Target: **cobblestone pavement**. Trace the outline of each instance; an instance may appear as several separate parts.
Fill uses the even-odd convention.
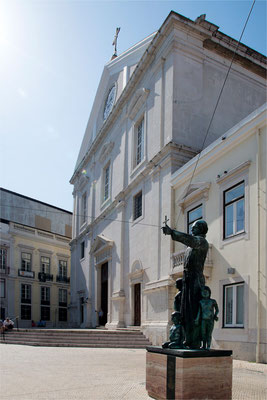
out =
[[[146,392],[145,385],[145,350],[133,349],[106,349],[84,348],[66,348],[36,347],[0,344],[1,367],[0,372],[1,400],[30,400],[34,399],[43,400],[72,400],[76,399],[83,400],[137,400],[150,399]],[[266,387],[267,367],[266,365],[234,360],[233,387],[233,400],[245,400],[249,399],[262,400],[267,398]]]

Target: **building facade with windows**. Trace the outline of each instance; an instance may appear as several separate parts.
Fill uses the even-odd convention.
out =
[[[18,317],[18,323],[20,327],[31,327],[31,321],[45,321],[47,327],[68,327],[68,306],[70,295],[70,252],[69,243],[71,236],[72,213],[13,192],[0,188],[1,204],[1,236],[0,240],[1,260],[1,318],[8,316],[13,319]]]
[[[215,346],[233,349],[234,357],[252,361],[267,362],[267,303],[266,299],[267,271],[267,221],[266,210],[267,198],[266,194],[267,184],[267,130],[266,121],[267,113],[265,104],[238,124],[209,146],[198,156],[194,158],[173,174],[172,183],[174,210],[171,219],[171,225],[182,231],[190,231],[191,220],[205,219],[210,227],[206,238],[210,244],[209,263],[205,268],[206,283],[211,289],[213,298],[217,300],[220,309],[219,322],[215,323],[215,328],[213,333]],[[182,276],[181,260],[184,253],[184,247],[176,242],[172,242],[172,275],[176,278]],[[192,175],[197,162],[197,166],[192,180]]]
[[[167,340],[175,290],[171,264],[171,246],[162,233],[161,228],[166,214],[170,218],[173,208],[171,182],[172,174],[196,155],[201,148],[211,116],[237,44],[233,39],[219,31],[217,26],[202,18],[192,21],[172,11],[159,30],[106,64],[98,88],[71,182],[74,188],[73,238],[71,242],[71,297],[70,312],[72,326],[85,327],[97,326],[99,313],[103,314],[100,321],[108,328],[113,328],[138,325],[155,345]],[[209,144],[265,102],[265,57],[242,45],[238,51],[206,143]],[[202,211],[196,208],[189,216],[189,226]]]

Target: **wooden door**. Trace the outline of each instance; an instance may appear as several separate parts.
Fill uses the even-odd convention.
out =
[[[141,324],[141,284],[139,283],[134,285],[134,325],[136,326],[140,326]]]
[[[100,321],[99,322],[100,325],[104,325],[107,323],[108,305],[108,261],[101,266],[101,309],[103,313],[102,317],[100,317]]]

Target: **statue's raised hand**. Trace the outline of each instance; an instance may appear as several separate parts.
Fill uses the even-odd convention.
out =
[[[172,230],[166,223],[166,226],[162,227],[163,233],[166,235],[171,235],[172,234]]]

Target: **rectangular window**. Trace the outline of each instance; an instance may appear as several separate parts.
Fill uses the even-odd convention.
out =
[[[85,255],[85,243],[84,240],[81,244],[81,254],[80,258],[83,259]]]
[[[59,311],[59,321],[63,321],[66,322],[67,320],[67,308],[61,308],[60,306]]]
[[[5,298],[5,281],[4,279],[0,279],[0,298]]]
[[[41,320],[44,321],[50,321],[50,307],[41,306]]]
[[[245,185],[244,181],[225,191],[224,192],[224,239],[238,234],[244,232],[245,228],[245,207],[244,209],[245,201]]]
[[[200,204],[200,205],[191,210],[187,212],[187,231],[190,235],[191,233],[191,229],[194,222],[203,218],[202,213],[202,204]]]
[[[62,277],[67,277],[67,261],[63,260],[59,260],[59,276]]]
[[[138,194],[134,196],[134,202],[133,219],[135,220],[141,216],[142,216],[142,192],[139,192]]]
[[[224,286],[224,327],[244,327],[244,282],[236,284],[228,285]]]
[[[21,270],[24,271],[31,271],[31,257],[32,257],[30,253],[22,252],[21,255]]]
[[[136,167],[139,163],[140,164],[144,157],[144,117],[138,124],[136,127],[135,136],[135,165]]]
[[[46,274],[50,274],[50,258],[48,257],[41,256],[41,272]]]
[[[86,222],[87,208],[87,196],[85,192],[82,197],[82,224]]]
[[[21,319],[24,320],[31,320],[31,305],[27,305],[21,304]]]
[[[21,286],[21,319],[26,320],[31,320],[31,285],[23,284]]]
[[[105,201],[109,198],[110,188],[110,164],[109,164],[105,167],[104,172],[104,178],[103,195],[103,201]]]
[[[65,306],[63,305],[67,306],[67,290],[65,289],[59,289],[59,305],[61,306]]]
[[[6,269],[7,267],[7,249],[3,248],[0,248],[0,268],[2,269]]]
[[[50,304],[50,288],[48,287],[41,287],[41,303],[44,304]]]
[[[65,289],[59,289],[59,321],[67,321],[67,290]]]
[[[22,284],[21,287],[21,303],[31,303],[31,285],[26,284]]]

